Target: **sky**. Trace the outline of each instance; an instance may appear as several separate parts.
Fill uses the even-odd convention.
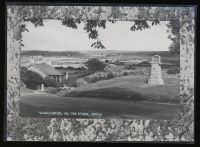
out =
[[[134,22],[126,21],[118,21],[113,24],[109,22],[106,22],[106,29],[99,29],[99,39],[101,39],[103,44],[107,50],[130,51],[168,51],[169,45],[170,47],[171,41],[168,37],[167,29],[166,24],[168,24],[168,21],[162,21],[159,25],[155,26],[151,26],[151,28],[140,31],[131,31],[130,28]],[[22,32],[22,36],[24,47],[22,47],[22,50],[31,50],[54,51],[76,51],[97,50],[93,48],[92,49],[91,44],[95,42],[95,40],[89,39],[88,36],[83,28],[83,23],[77,25],[79,29],[73,29],[62,25],[60,21],[56,20],[44,20],[44,26],[35,28],[31,23],[27,23],[27,28],[30,32]]]

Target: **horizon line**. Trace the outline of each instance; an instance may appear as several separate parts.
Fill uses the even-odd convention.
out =
[[[117,51],[121,52],[125,51],[134,52],[169,52],[169,50],[159,50],[161,51],[157,50],[148,51],[142,50],[134,50],[136,51],[130,50],[114,50],[104,49],[100,49],[94,50],[96,49],[92,50],[78,50],[80,51],[76,50],[60,50],[56,51],[55,49],[55,51],[47,50],[20,50],[23,51],[42,51],[46,52],[44,51],[53,52],[80,52],[95,51]]]

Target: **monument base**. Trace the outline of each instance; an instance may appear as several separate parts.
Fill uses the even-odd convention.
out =
[[[164,85],[164,83],[163,79],[149,79],[148,82],[149,85]]]

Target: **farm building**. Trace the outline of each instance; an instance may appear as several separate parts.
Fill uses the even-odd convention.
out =
[[[40,64],[32,64],[27,67],[26,70],[29,70],[39,74],[43,79],[48,78],[57,82],[62,82],[64,80],[68,79],[68,73],[64,74],[60,72],[51,66],[44,63]]]

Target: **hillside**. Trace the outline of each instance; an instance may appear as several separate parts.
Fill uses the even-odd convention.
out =
[[[164,79],[165,85],[159,86],[150,86],[146,84],[147,79],[142,78],[138,78],[131,76],[125,76],[127,77],[122,77],[109,80],[102,81],[95,83],[84,85],[72,90],[67,90],[59,92],[58,95],[64,97],[84,97],[112,99],[121,99],[125,100],[144,101],[155,102],[166,103],[179,103],[179,85],[179,80],[174,78],[174,79],[170,78],[166,79]]]

